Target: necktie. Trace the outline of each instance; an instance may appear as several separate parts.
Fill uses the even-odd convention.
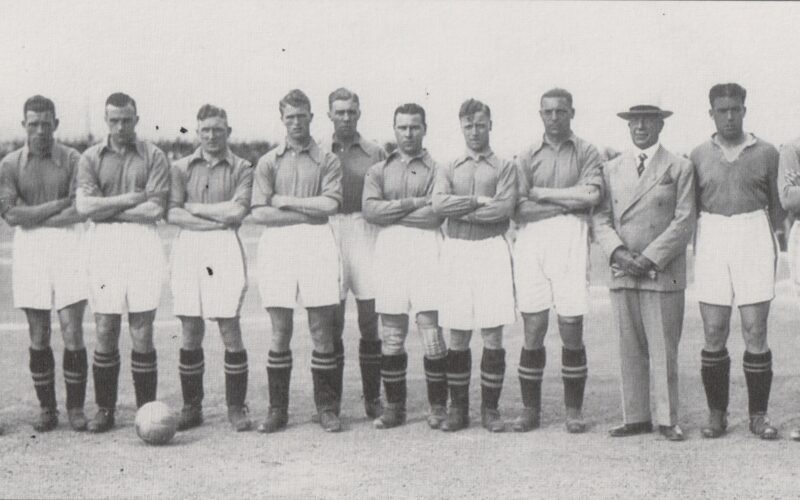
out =
[[[641,153],[638,157],[639,159],[639,163],[637,167],[637,173],[640,178],[645,168],[644,162],[646,158],[647,160],[647,156],[645,153]]]

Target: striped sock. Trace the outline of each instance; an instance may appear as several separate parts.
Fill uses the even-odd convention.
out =
[[[392,355],[382,355],[381,362],[381,376],[384,386],[386,395],[387,403],[394,404],[405,404],[407,396],[406,376],[408,360],[408,354],[404,352],[403,353]]]
[[[451,406],[466,409],[469,407],[469,388],[472,364],[471,350],[456,351],[449,348],[447,360],[447,373],[448,387],[450,392]]]
[[[66,404],[67,409],[79,408],[83,408],[85,401],[85,395],[87,380],[88,365],[87,362],[87,352],[85,348],[77,350],[69,350],[65,349],[63,353],[63,371],[66,388],[67,399]]]
[[[109,353],[102,353],[95,351],[93,357],[93,376],[96,402],[99,408],[113,410],[117,403],[118,381],[121,363],[118,349]]]
[[[269,350],[268,355],[267,369],[268,377],[269,396],[270,408],[288,410],[290,379],[293,363],[291,350],[279,352]]]
[[[52,350],[49,346],[40,350],[29,348],[29,367],[32,377],[36,393],[41,407],[55,409],[56,407],[55,382],[55,362]]]
[[[575,350],[562,347],[562,376],[564,387],[564,399],[566,407],[581,410],[584,397],[584,392],[588,374],[587,360],[585,348]]]
[[[202,348],[191,350],[180,349],[179,356],[179,375],[181,384],[184,406],[200,406],[204,396],[203,380],[204,370],[204,352]]]
[[[497,410],[502,388],[506,366],[505,359],[506,349],[490,349],[484,348],[481,361],[481,380],[482,408]]]
[[[720,351],[713,352],[711,351],[701,350],[701,376],[709,408],[717,410],[727,411],[729,400],[729,385],[731,361],[727,349],[725,347]]]
[[[772,361],[771,350],[761,354],[755,354],[745,351],[743,358],[743,362],[744,372],[748,390],[749,404],[749,412],[751,415],[756,414],[762,414],[767,412],[769,398],[773,374],[772,369]]]
[[[340,404],[342,398],[343,388],[343,374],[345,363],[345,356],[343,339],[340,337],[334,339],[333,346],[334,344],[334,352],[336,363],[336,370],[332,381],[337,404]]]
[[[359,346],[359,361],[361,373],[363,394],[365,399],[369,401],[377,399],[380,395],[381,373],[381,341],[373,341],[360,339]]]
[[[546,349],[543,347],[539,349],[531,350],[523,348],[521,351],[518,372],[520,384],[522,400],[525,407],[540,410],[541,406],[541,389],[544,369],[546,365]]]
[[[428,398],[430,406],[446,406],[447,402],[447,378],[446,374],[447,368],[447,355],[438,358],[432,359],[426,355],[423,359],[424,368],[427,385]]]
[[[155,350],[146,353],[142,353],[131,350],[131,369],[133,377],[137,409],[149,402],[156,400],[157,390],[157,354]]]
[[[224,355],[225,387],[226,387],[226,403],[228,407],[237,406],[244,406],[246,398],[248,382],[248,358],[246,350],[236,352],[226,351]]]
[[[312,354],[311,367],[315,402],[318,412],[329,410],[335,409],[336,395],[335,378],[338,367],[337,356],[335,353],[322,353],[315,350]]]

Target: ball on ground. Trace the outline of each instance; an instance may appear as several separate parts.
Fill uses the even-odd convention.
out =
[[[144,405],[137,411],[135,419],[135,426],[137,435],[144,441],[149,444],[160,445],[168,443],[176,433],[177,427],[177,418],[166,404],[158,401],[154,401]]]

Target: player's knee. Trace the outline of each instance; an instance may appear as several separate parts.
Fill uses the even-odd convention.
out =
[[[325,335],[331,338],[338,329],[336,319],[339,308],[339,304],[334,305],[308,308],[308,315],[309,329],[313,336],[318,335]]]
[[[566,348],[575,350],[583,347],[583,316],[558,316],[558,322],[559,330],[562,342]]]
[[[152,352],[155,348],[152,336],[144,336],[132,335],[132,339],[131,344],[132,346],[132,350],[141,353],[145,353]]]
[[[152,330],[153,323],[155,319],[155,310],[140,312],[130,313],[128,319],[130,327],[132,331],[145,330]]]
[[[381,329],[381,333],[382,343],[381,347],[383,355],[397,355],[405,352],[405,348],[404,348],[407,331],[400,327],[387,325],[384,323]]]
[[[419,312],[416,316],[416,321],[418,328],[438,328],[438,311],[425,311]]]
[[[65,349],[74,351],[83,349],[85,346],[83,336],[83,331],[81,325],[71,324],[65,328],[62,328],[62,335]]]
[[[442,329],[437,326],[419,327],[419,330],[422,336],[425,354],[429,359],[438,359],[446,356],[447,348]]]
[[[495,350],[503,349],[503,330],[502,326],[491,328],[485,328],[481,330],[484,348]]]
[[[450,349],[456,351],[461,351],[468,350],[470,346],[470,342],[472,334],[472,330],[464,330],[450,329]]]

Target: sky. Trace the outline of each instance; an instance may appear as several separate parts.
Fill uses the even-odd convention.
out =
[[[0,141],[23,137],[22,106],[26,98],[38,92],[54,99],[61,123],[56,136],[73,139],[91,133],[104,136],[103,103],[110,93],[121,90],[136,98],[140,118],[138,135],[151,139],[194,138],[196,110],[207,101],[227,109],[234,140],[266,139],[275,142],[284,138],[277,103],[291,88],[302,88],[310,97],[314,114],[312,133],[319,138],[331,134],[333,128],[326,114],[328,92],[343,85],[359,93],[363,113],[359,126],[363,136],[382,142],[393,139],[392,116],[397,105],[414,101],[426,107],[428,118],[426,146],[434,157],[445,161],[464,149],[457,116],[459,106],[466,98],[478,98],[491,106],[493,118],[492,145],[499,154],[510,157],[543,134],[538,111],[540,94],[555,86],[571,90],[575,99],[574,132],[600,146],[623,150],[631,147],[626,125],[616,114],[636,104],[652,103],[673,111],[661,136],[665,147],[682,154],[709,137],[714,125],[708,115],[708,90],[714,83],[736,81],[748,90],[745,129],[777,145],[800,135],[800,31],[797,27],[800,5],[795,3],[653,2],[403,1],[228,2],[207,0],[155,2],[0,0]]]

